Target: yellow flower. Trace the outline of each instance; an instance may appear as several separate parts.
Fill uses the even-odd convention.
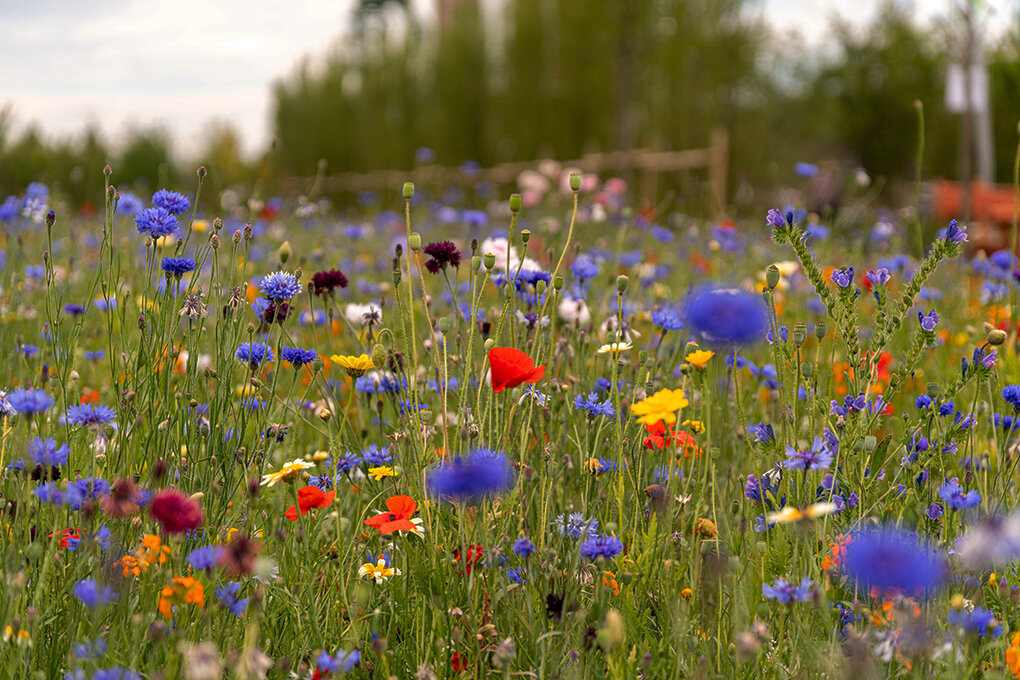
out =
[[[706,367],[709,360],[714,356],[714,352],[707,350],[697,350],[685,356],[685,361],[689,364],[700,370],[704,370]]]
[[[261,481],[261,486],[273,486],[281,480],[298,473],[309,468],[314,467],[313,463],[305,461],[301,459],[296,459],[284,464],[279,471],[274,472],[264,475]]]
[[[768,522],[780,523],[784,523],[807,520],[830,514],[836,510],[836,505],[832,503],[823,502],[816,503],[802,510],[791,506],[787,506],[777,512],[770,513],[767,518]]]
[[[393,576],[401,575],[401,571],[395,568],[387,567],[385,559],[380,557],[376,564],[366,563],[361,566],[358,571],[358,577],[368,576],[374,579],[377,584],[381,584],[387,579]]]
[[[682,390],[663,389],[639,402],[632,405],[631,410],[633,414],[640,416],[636,422],[651,425],[662,421],[667,425],[671,425],[677,421],[675,413],[681,409],[687,407],[689,403]]]
[[[617,355],[621,353],[632,349],[632,344],[625,342],[622,343],[619,342],[615,343],[602,345],[597,351],[597,354],[607,354],[611,353]]]
[[[693,593],[691,588],[684,588],[681,592],[682,599],[687,600],[691,599]]]
[[[205,606],[204,585],[192,577],[174,577],[171,585],[166,586],[161,590],[158,605],[159,612],[166,619],[171,619],[173,615],[173,608],[176,604],[187,603],[195,604],[199,609]]]
[[[384,477],[393,477],[397,476],[396,472],[389,466],[378,466],[368,469],[368,475],[377,481],[381,481]]]
[[[682,426],[687,427],[693,432],[697,434],[704,431],[704,426],[702,422],[703,421],[687,420],[682,421]]]
[[[11,625],[7,625],[4,630],[3,639],[5,643],[9,642],[13,639],[18,645],[28,646],[32,645],[31,637],[28,631],[19,627],[16,631]]]
[[[209,227],[209,222],[206,220],[195,220],[192,225],[193,231],[197,233],[203,233],[207,231]]]
[[[330,357],[331,361],[344,368],[349,376],[356,378],[363,376],[367,371],[372,370],[375,366],[370,356],[366,354],[362,354],[358,356],[348,355],[349,356],[336,355]]]

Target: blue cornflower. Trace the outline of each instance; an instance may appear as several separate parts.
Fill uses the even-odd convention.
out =
[[[144,203],[139,197],[129,192],[121,192],[116,208],[116,212],[122,214],[131,216],[135,215],[144,208]]]
[[[971,610],[961,609],[951,609],[947,618],[949,623],[961,627],[968,633],[975,633],[979,638],[990,634],[993,638],[1002,635],[1003,629],[1001,625],[990,611],[981,607],[975,607]]]
[[[933,402],[931,398],[927,395],[921,395],[916,398],[915,403],[915,407],[918,409],[926,409],[930,407]]]
[[[782,463],[788,469],[816,470],[828,468],[833,460],[833,454],[820,437],[816,437],[810,450],[797,450],[788,445],[786,450],[787,460]]]
[[[190,200],[183,195],[177,192],[165,189],[159,189],[152,197],[152,202],[156,207],[165,209],[173,215],[178,216],[187,211],[190,206]]]
[[[791,604],[794,602],[803,602],[808,600],[812,597],[813,585],[813,581],[808,577],[804,577],[799,585],[795,586],[781,578],[776,580],[771,585],[766,583],[762,585],[762,594],[766,599],[775,600],[784,604]]]
[[[281,270],[267,275],[262,278],[258,287],[261,293],[271,301],[275,302],[288,301],[301,293],[302,289],[301,285],[293,274]]]
[[[593,518],[589,520],[585,520],[583,514],[579,512],[573,512],[566,516],[561,514],[555,518],[554,523],[555,527],[559,533],[573,539],[579,538],[583,535],[586,538],[597,535],[599,523],[597,519]]]
[[[101,586],[93,579],[85,579],[76,583],[72,589],[72,593],[77,599],[90,608],[95,608],[116,600],[116,594],[110,586]]]
[[[1001,394],[1004,400],[1013,407],[1014,411],[1020,413],[1020,385],[1015,384],[1004,387]]]
[[[178,226],[177,217],[164,208],[157,207],[145,209],[139,212],[134,219],[138,234],[147,234],[154,239],[158,239],[176,233]]]
[[[68,408],[65,418],[68,425],[85,426],[91,426],[108,425],[116,419],[116,411],[110,407],[100,404],[82,404],[72,406]]]
[[[585,255],[581,255],[574,261],[570,267],[571,271],[579,281],[583,281],[593,279],[599,274],[600,269],[598,264]]]
[[[65,444],[58,445],[54,439],[50,438],[41,438],[35,437],[27,446],[28,454],[32,461],[38,465],[49,466],[59,466],[66,463],[69,452],[69,447]]]
[[[767,325],[767,320],[764,303],[759,295],[743,290],[730,288],[706,288],[695,292],[685,300],[682,316],[688,327],[710,345],[734,345],[750,343],[762,339]]]
[[[509,568],[506,573],[507,576],[510,581],[517,584],[523,584],[526,578],[526,570],[523,568]]]
[[[161,266],[162,270],[168,275],[180,279],[186,273],[194,271],[196,266],[195,262],[192,258],[186,257],[165,257],[162,261]]]
[[[941,504],[935,503],[930,504],[925,513],[928,518],[932,521],[937,521],[944,513],[944,509]]]
[[[579,547],[580,557],[591,560],[599,560],[597,559],[609,560],[620,554],[623,550],[624,546],[622,542],[614,536],[607,534],[600,534],[587,539]]]
[[[65,498],[68,505],[74,510],[79,510],[83,502],[87,500],[95,500],[101,496],[108,494],[111,490],[109,484],[105,479],[98,477],[84,477],[69,483],[65,490]]]
[[[81,643],[75,644],[75,654],[76,658],[81,659],[102,658],[108,651],[108,642],[105,638],[100,637],[93,641],[86,639]]]
[[[818,174],[819,169],[817,165],[805,162],[797,162],[794,167],[795,174],[800,177],[812,177]]]
[[[222,548],[214,545],[210,545],[197,548],[189,553],[186,558],[193,569],[199,570],[210,571],[217,565],[222,554]]]
[[[137,672],[127,669],[119,667],[111,667],[104,669],[97,669],[92,676],[91,680],[142,680],[142,676]],[[80,680],[77,677],[73,680]]]
[[[361,462],[368,466],[375,466],[386,465],[392,462],[393,456],[391,449],[388,447],[380,447],[374,444],[371,444],[361,451],[360,456]]]
[[[941,555],[928,546],[921,544],[916,536],[896,527],[885,528],[856,532],[847,546],[843,561],[843,572],[866,591],[876,588],[884,594],[892,592],[913,596],[928,594],[940,587],[945,575],[945,563]]]
[[[30,415],[44,411],[52,407],[56,401],[46,392],[42,390],[28,389],[12,391],[6,395],[7,402],[16,413]]]
[[[744,489],[744,494],[747,499],[772,506],[768,498],[768,494],[775,495],[778,491],[778,480],[773,481],[774,477],[770,474],[763,474],[760,478],[753,474],[748,474]]]
[[[946,503],[949,508],[953,510],[962,510],[978,506],[981,500],[981,495],[976,489],[965,493],[957,478],[955,477],[950,480],[948,478],[939,490],[939,495]]]
[[[925,331],[930,333],[934,331],[940,317],[938,313],[934,311],[930,311],[927,315],[924,315],[918,310],[918,317],[921,328]]]
[[[361,656],[359,651],[355,649],[345,653],[341,648],[335,655],[331,655],[324,650],[316,659],[316,666],[321,673],[326,673],[347,672],[359,664]]]
[[[832,281],[836,283],[839,287],[844,289],[848,288],[852,285],[854,276],[854,268],[852,266],[846,268],[836,269],[830,277]]]
[[[287,347],[283,347],[281,351],[281,359],[290,363],[296,369],[311,363],[318,357],[316,350],[306,350],[301,348]]]
[[[526,537],[520,537],[513,544],[512,549],[514,553],[523,558],[527,558],[537,550],[537,549],[531,540]]]
[[[684,324],[679,312],[671,308],[661,308],[652,312],[651,316],[651,320],[653,324],[659,327],[664,331],[675,331],[683,328]]]
[[[591,392],[585,397],[581,395],[577,395],[573,401],[575,410],[586,410],[591,419],[600,415],[605,416],[611,416],[615,415],[615,409],[608,397],[604,402],[599,402],[597,392]]]
[[[759,423],[758,425],[750,427],[749,430],[754,436],[757,442],[771,443],[775,441],[775,436],[773,428],[770,424],[764,423]]]
[[[33,489],[33,493],[38,499],[42,503],[57,505],[62,505],[64,501],[64,493],[54,482],[47,482]]]
[[[952,219],[948,227],[940,234],[948,243],[962,243],[967,241],[966,225],[962,226],[959,225],[956,219]]]
[[[220,604],[237,617],[243,614],[249,602],[249,598],[238,599],[237,594],[242,586],[240,582],[232,581],[219,586],[216,590],[216,594]]]
[[[275,354],[270,346],[260,342],[247,342],[240,345],[236,351],[235,356],[238,360],[248,364],[252,370],[257,369],[261,364],[271,362],[275,360]]]
[[[888,269],[884,268],[880,268],[876,270],[868,270],[866,274],[867,279],[871,282],[874,287],[884,286],[891,278]]]
[[[505,492],[513,487],[515,480],[513,468],[504,457],[492,457],[475,453],[464,458],[457,456],[450,462],[433,467],[427,474],[427,482],[430,490],[441,497],[457,502],[474,503],[490,496]]]
[[[947,401],[939,406],[938,410],[939,416],[945,416],[952,415],[955,410],[955,404],[951,401]]]

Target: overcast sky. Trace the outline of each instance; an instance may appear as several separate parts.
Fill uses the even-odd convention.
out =
[[[243,133],[246,150],[262,148],[269,140],[271,82],[291,71],[304,55],[321,55],[341,37],[354,0],[180,0],[161,2],[150,0],[0,0],[0,107],[11,104],[18,125],[37,120],[46,134],[64,136],[81,131],[92,120],[112,139],[126,126],[162,125],[172,133],[178,151],[194,152],[210,120],[229,120]],[[822,43],[833,16],[839,13],[863,24],[881,0],[757,0],[759,11],[780,30],[798,31],[814,45]],[[925,20],[948,11],[954,0],[903,0]],[[1015,15],[1020,0],[987,0],[1001,25]]]

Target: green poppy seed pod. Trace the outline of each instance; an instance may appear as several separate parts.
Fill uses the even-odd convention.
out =
[[[618,275],[616,283],[616,288],[619,293],[623,293],[627,290],[629,282],[629,278],[625,275]]]
[[[386,351],[384,347],[381,343],[376,343],[373,347],[371,354],[372,361],[375,366],[378,367],[385,365],[386,361]]]
[[[420,420],[426,422],[431,421],[433,416],[433,412],[431,408],[426,406],[420,410]]]
[[[399,286],[401,282],[402,277],[402,273],[400,269],[394,269],[392,272],[392,281],[395,286]]]
[[[798,346],[803,345],[806,340],[806,324],[795,324],[793,331],[793,337],[794,343]]]
[[[522,198],[521,194],[517,193],[512,193],[509,199],[509,206],[512,213],[517,213],[521,209],[522,203]]]
[[[937,382],[933,381],[927,383],[926,388],[926,394],[933,399],[937,397],[939,393],[939,387]]]
[[[413,182],[404,182],[402,192],[404,200],[410,200],[413,198],[415,189]]]
[[[313,369],[315,373],[321,372],[323,368],[324,363],[322,357],[317,357],[313,361]]]
[[[547,288],[547,283],[543,280],[539,279],[536,283],[536,290],[539,295],[544,294]]]
[[[483,263],[487,270],[493,269],[495,265],[495,255],[492,253],[485,253],[482,259]]]
[[[818,321],[815,325],[815,334],[816,338],[820,340],[824,338],[827,332],[827,324],[823,321]]]
[[[639,359],[639,363],[643,365],[647,361],[648,357],[648,352],[645,350],[640,350],[638,355]]]
[[[778,286],[781,279],[781,274],[778,268],[774,263],[766,269],[766,284],[770,290],[774,290]]]
[[[292,254],[292,250],[291,246],[288,241],[284,241],[281,245],[278,252],[278,256],[281,264],[285,264],[290,258]]]
[[[530,240],[531,234],[530,230],[525,229],[521,231],[520,236],[523,244],[527,244]]]
[[[513,287],[510,283],[506,283],[503,287],[504,298],[507,299],[511,298],[513,294]]]
[[[471,259],[471,267],[472,271],[477,272],[480,270],[482,264],[482,260],[481,256],[474,255]]]
[[[877,446],[877,439],[874,435],[869,435],[864,437],[863,445],[865,450],[869,453],[873,452]]]
[[[806,362],[801,365],[801,375],[806,379],[810,378],[813,374],[813,364],[810,362]]]
[[[1003,345],[1007,338],[1007,333],[1003,330],[995,328],[989,330],[986,337],[989,344],[995,346]]]
[[[555,290],[559,291],[563,289],[564,280],[562,276],[558,275],[553,278],[553,286]]]
[[[451,327],[451,323],[449,317],[444,316],[437,319],[437,327],[440,332],[444,334],[448,333]]]
[[[569,185],[572,191],[576,192],[580,190],[581,184],[581,175],[578,173],[571,173],[569,177]]]
[[[483,348],[485,352],[487,353],[496,345],[495,340],[490,338],[485,341]]]
[[[416,232],[412,232],[409,236],[408,243],[409,247],[412,251],[416,251],[420,250],[422,246],[420,233]]]

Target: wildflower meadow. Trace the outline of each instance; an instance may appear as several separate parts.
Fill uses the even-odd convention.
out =
[[[107,182],[92,214],[62,209],[61,195],[38,182],[0,202],[0,633],[0,677],[82,680],[265,678],[693,678],[1020,677],[1020,491],[1020,373],[1017,354],[1018,263],[1012,249],[978,249],[962,220],[937,223],[912,207],[880,211],[860,188],[843,209],[818,214],[776,201],[725,221],[668,210],[639,210],[626,181],[545,165],[504,196],[480,187],[459,192],[407,183],[348,208],[317,194],[256,197],[228,209],[203,189],[204,167],[192,183],[136,196]]]

